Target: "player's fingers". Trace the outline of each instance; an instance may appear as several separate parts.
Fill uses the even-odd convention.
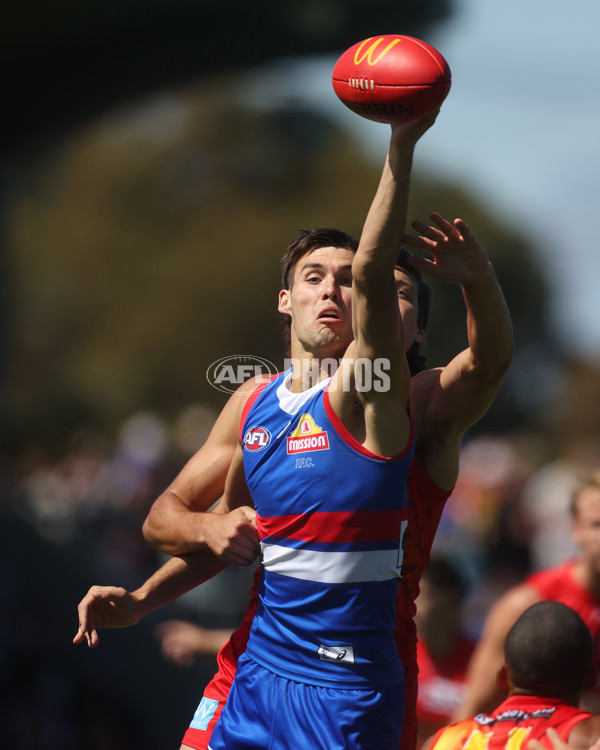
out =
[[[239,538],[241,543],[242,543],[247,547],[252,547],[258,545],[258,536],[257,529],[254,525],[247,524],[239,529],[240,534]]]
[[[243,505],[240,509],[245,517],[251,524],[255,528],[257,528],[257,523],[256,519],[257,515],[254,509]]]
[[[258,553],[258,551],[234,549],[233,548],[228,550],[223,554],[222,559],[226,562],[236,565],[246,567],[252,564],[256,558]]]
[[[431,220],[437,225],[444,235],[451,237],[460,237],[460,232],[456,225],[456,223],[452,223],[447,220],[440,214],[436,212],[432,212],[430,215]]]
[[[473,237],[473,235],[470,226],[466,222],[459,218],[454,220],[454,225],[456,228],[465,239]]]
[[[447,233],[441,229],[424,223],[419,221],[414,221],[411,225],[413,229],[419,233],[421,239],[428,247],[433,245],[438,246],[447,240]],[[456,233],[456,230],[452,230]]]
[[[98,600],[104,598],[103,592],[92,587],[78,605],[78,615],[80,628],[84,631],[89,630],[90,621],[93,616],[94,603]]]
[[[76,634],[73,639],[73,644],[78,645],[76,644],[82,643],[85,639],[85,632],[81,626],[80,626]]]

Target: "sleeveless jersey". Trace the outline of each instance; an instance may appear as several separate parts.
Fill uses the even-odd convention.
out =
[[[402,565],[402,536],[407,524],[407,477],[413,453],[412,432],[408,448],[395,458],[378,457],[362,447],[346,430],[331,407],[326,389],[329,378],[299,395],[288,390],[291,371],[276,377],[258,396],[246,415],[243,431],[244,471],[255,504],[264,573],[259,592],[259,604],[248,641],[247,655],[264,668],[289,679],[317,685],[381,689],[402,680],[402,665],[394,643],[395,601]]]
[[[404,551],[402,569],[402,580],[397,596],[396,644],[404,667],[406,687],[406,705],[400,750],[415,750],[417,738],[416,705],[417,697],[417,664],[416,657],[417,641],[416,628],[412,618],[414,613],[414,600],[419,592],[419,580],[429,559],[432,544],[442,511],[451,491],[442,490],[431,480],[417,459],[413,458],[409,471],[407,484],[408,524],[404,537]],[[182,744],[201,750],[207,750],[209,738],[227,698],[235,673],[239,656],[245,652],[249,633],[258,605],[258,592],[262,571],[260,567],[255,570],[254,583],[250,591],[250,600],[241,624],[221,650],[217,657],[218,671],[205,688],[202,699],[191,723],[182,740]]]
[[[404,539],[404,552],[402,568],[402,579],[396,599],[396,622],[395,639],[399,655],[404,666],[406,693],[405,713],[400,750],[414,750],[417,744],[417,693],[418,677],[417,654],[417,633],[414,618],[416,611],[415,601],[419,594],[421,576],[430,559],[432,546],[442,513],[452,490],[442,490],[430,478],[417,459],[413,458],[409,472],[407,485],[408,505],[408,523]]]
[[[537,591],[541,599],[559,601],[570,607],[577,612],[590,630],[594,643],[593,664],[600,675],[600,600],[588,589],[584,587],[578,582],[573,573],[574,561],[569,561],[553,568],[535,573],[528,577],[524,583]],[[583,695],[581,705],[595,713],[600,712],[600,685],[597,680],[595,688]]]
[[[565,742],[573,727],[581,721],[593,716],[563,701],[532,696],[514,695],[502,703],[491,715],[480,714],[473,718],[452,724],[438,731],[434,736],[431,750],[508,750],[518,750],[527,748],[528,741],[534,737],[550,750],[554,750],[546,735],[546,730],[550,727],[554,728]]]

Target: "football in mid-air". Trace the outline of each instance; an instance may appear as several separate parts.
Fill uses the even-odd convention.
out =
[[[390,123],[394,121],[408,122],[431,112],[443,102],[451,87],[451,73],[447,61],[435,48],[423,41],[409,36],[388,34],[368,38],[352,46],[341,55],[335,64],[332,75],[333,88],[338,97],[347,107],[360,116],[379,122]]]

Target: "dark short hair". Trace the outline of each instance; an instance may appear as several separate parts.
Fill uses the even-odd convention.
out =
[[[593,652],[593,641],[590,631],[581,618],[573,609],[558,601],[541,601],[531,606],[519,617],[510,630],[505,640],[505,658],[511,680],[519,688],[541,697],[576,697],[583,689],[589,674]]]
[[[347,233],[337,229],[329,228],[317,228],[310,230],[301,230],[300,237],[289,245],[280,261],[281,271],[281,289],[288,289],[292,287],[295,267],[301,258],[319,248],[328,247],[335,247],[349,250],[355,254],[358,247],[358,239]]]
[[[330,228],[317,228],[310,230],[301,230],[300,236],[289,245],[280,261],[282,289],[292,289],[295,266],[306,255],[321,247],[335,247],[349,250],[356,254],[359,242],[357,238],[341,230]],[[396,265],[404,270],[417,281],[418,290],[417,299],[418,315],[417,324],[420,329],[426,330],[429,321],[432,295],[432,289],[423,279],[422,274],[408,263],[409,253],[405,250],[400,250]],[[427,365],[422,343],[415,341],[407,353],[407,359],[411,376],[425,369]],[[291,321],[289,315],[282,315],[282,332],[286,354],[289,354]]]

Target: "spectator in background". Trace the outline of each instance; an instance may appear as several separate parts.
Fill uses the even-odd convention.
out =
[[[556,567],[533,574],[503,595],[491,609],[486,619],[481,638],[475,650],[469,666],[465,698],[454,714],[454,719],[462,719],[482,711],[492,710],[505,694],[497,687],[495,676],[502,663],[503,646],[507,633],[518,617],[531,605],[542,600],[554,600],[562,602],[577,611],[590,630],[596,645],[600,637],[600,470],[579,485],[572,496],[571,509],[573,538],[580,550],[579,556]],[[582,699],[582,706],[596,713],[600,710],[600,690],[597,684],[586,691]],[[596,668],[600,667],[600,656],[597,644],[593,657]]]
[[[463,632],[462,607],[466,593],[466,585],[456,568],[444,557],[437,556],[432,558],[421,579],[421,591],[417,601],[416,623],[418,636],[417,652],[418,676],[417,714],[418,728],[417,748],[437,730],[449,722],[453,712],[462,700],[468,663],[475,644]]]

